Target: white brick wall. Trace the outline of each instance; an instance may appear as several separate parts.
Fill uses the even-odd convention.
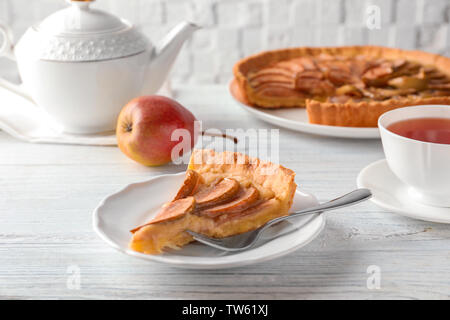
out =
[[[216,82],[227,83],[231,77],[231,68],[235,61],[244,56],[264,50],[288,46],[313,46],[368,44],[395,46],[408,49],[421,49],[450,56],[450,0],[97,0],[94,6],[114,13],[134,22],[155,42],[179,21],[186,19],[202,24],[205,28],[197,33],[185,46],[173,69],[172,76],[175,82],[206,83]],[[17,39],[24,32],[27,26],[40,20],[54,11],[66,5],[64,0],[0,0],[0,21],[11,26]],[[0,75],[18,79],[14,64],[0,58]],[[380,25],[370,30],[367,26],[369,13],[373,13],[374,8],[380,12]]]

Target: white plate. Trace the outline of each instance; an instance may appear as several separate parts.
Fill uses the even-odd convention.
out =
[[[450,208],[435,207],[416,202],[415,200],[408,196],[408,186],[398,179],[390,169],[385,159],[375,162],[364,168],[359,174],[357,180],[358,187],[363,188],[367,188],[371,190],[373,195],[371,199],[377,205],[385,209],[405,216],[421,220],[442,223],[450,223]]]
[[[195,242],[188,245],[179,250],[174,250],[158,255],[148,255],[136,252],[127,247],[131,237],[129,230],[147,221],[155,214],[162,204],[172,199],[185,177],[185,173],[162,175],[143,182],[130,184],[123,189],[105,198],[95,210],[93,217],[93,227],[99,236],[114,248],[129,255],[151,261],[169,264],[176,267],[196,269],[212,269],[236,267],[265,261],[285,255],[305,245],[315,238],[324,227],[325,221],[323,215],[311,215],[297,218],[280,226],[272,228],[265,233],[260,245],[252,249],[241,252],[230,253],[211,248]],[[312,194],[297,190],[294,199],[292,210],[298,210],[319,204]],[[283,233],[290,231],[287,235]],[[282,236],[274,237],[281,234]]]
[[[301,132],[326,136],[345,138],[368,139],[380,138],[378,128],[370,128],[348,127],[321,125],[309,123],[306,109],[302,108],[288,108],[270,109],[256,108],[248,105],[239,99],[235,88],[236,84],[232,81],[229,86],[230,94],[237,104],[246,111],[257,118],[277,126]]]

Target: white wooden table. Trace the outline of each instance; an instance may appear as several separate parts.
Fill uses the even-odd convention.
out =
[[[156,168],[147,168],[129,160],[116,147],[93,147],[29,144],[17,141],[0,131],[0,298],[136,298],[159,299],[310,299],[432,298],[448,299],[450,294],[450,226],[412,220],[385,211],[368,202],[328,214],[325,230],[312,243],[290,255],[267,263],[228,270],[208,271],[181,270],[133,258],[116,252],[96,236],[91,226],[92,211],[103,197],[129,183],[163,173],[184,171],[186,167],[170,165]],[[296,182],[305,189],[311,191],[322,201],[331,199],[355,188],[357,173],[366,165],[383,157],[380,140],[347,140],[321,137],[280,130],[280,162],[297,173]],[[275,128],[252,118],[234,104],[224,86],[185,89],[178,92],[177,99],[194,112],[206,128]],[[381,276],[380,289],[368,289],[368,266],[378,266]],[[73,272],[80,271],[80,289],[73,285]]]

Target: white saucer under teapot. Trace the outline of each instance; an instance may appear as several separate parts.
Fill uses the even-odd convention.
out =
[[[0,35],[4,36],[0,48],[0,55],[17,61],[19,72],[23,82],[21,87],[0,78],[0,85],[31,100],[46,110],[51,117],[64,126],[65,131],[75,133],[91,133],[109,131],[115,128],[117,115],[125,104],[136,96],[156,93],[164,81],[182,45],[199,26],[183,21],[171,31],[162,41],[160,45],[155,46],[129,22],[102,11],[90,8],[91,1],[67,0],[70,6],[51,15],[36,25],[30,27],[14,47],[12,40],[11,33],[8,27],[0,25]]]

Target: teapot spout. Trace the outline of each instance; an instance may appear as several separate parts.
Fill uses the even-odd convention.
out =
[[[145,82],[143,88],[143,94],[154,94],[160,89],[170,70],[184,43],[196,30],[201,29],[198,25],[188,22],[182,22],[173,28],[162,40],[156,47],[152,53],[151,59],[147,71]]]

